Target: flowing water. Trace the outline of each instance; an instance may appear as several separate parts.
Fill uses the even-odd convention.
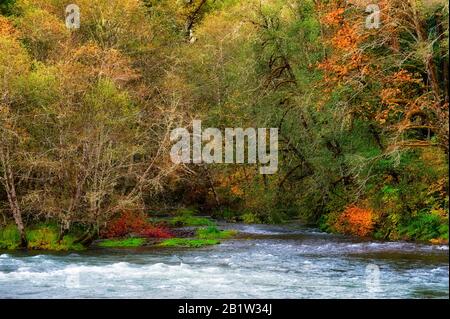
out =
[[[197,249],[170,249],[154,248],[91,250],[82,252],[58,254],[0,252],[0,298],[449,298],[449,254],[447,245],[428,245],[400,242],[386,242],[368,241],[324,233],[298,225],[280,226],[254,225],[231,225],[243,233],[238,239],[224,241],[220,245]]]

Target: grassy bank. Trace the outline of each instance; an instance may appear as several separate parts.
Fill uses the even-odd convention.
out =
[[[201,239],[227,239],[231,238],[237,234],[237,231],[233,230],[219,230],[217,227],[213,226],[208,226],[210,227],[197,229],[196,233],[198,238]]]
[[[158,245],[161,247],[170,247],[191,248],[198,248],[206,246],[215,245],[220,243],[219,240],[213,239],[198,239],[176,238],[171,238],[173,239],[169,239],[165,240]]]
[[[215,226],[215,222],[208,218],[204,217],[195,216],[196,211],[188,209],[183,209],[176,212],[176,216],[168,220],[168,223],[173,227],[188,227],[209,226]]]
[[[69,234],[65,236],[60,240],[58,240],[58,228],[54,225],[39,224],[28,228],[26,235],[28,243],[27,249],[36,250],[49,250],[56,251],[79,250],[85,249],[82,244],[75,243],[77,237],[73,234]],[[19,233],[15,225],[8,225],[0,230],[0,249],[4,249],[13,250],[19,248],[20,238]]]
[[[182,247],[197,248],[209,245],[219,244],[221,240],[232,238],[238,232],[233,230],[221,230],[217,228],[215,221],[209,218],[197,216],[194,210],[183,209],[164,219],[161,219],[157,222],[151,220],[147,214],[126,212],[119,214],[108,223],[98,236],[92,238],[91,243],[95,238],[100,239],[94,246],[105,248],[131,248],[146,245],[154,245],[164,247]],[[64,251],[85,249],[82,244],[77,243],[77,239],[83,238],[85,232],[81,229],[72,231],[59,240],[59,228],[55,222],[32,225],[26,228],[27,248],[32,250]],[[14,250],[19,248],[20,240],[19,232],[14,224],[10,224],[0,229],[0,249]]]
[[[142,246],[146,241],[145,239],[141,238],[129,238],[127,239],[107,240],[100,242],[98,246],[108,248],[125,247],[129,247],[129,248]]]

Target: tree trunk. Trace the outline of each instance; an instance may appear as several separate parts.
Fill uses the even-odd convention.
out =
[[[207,168],[206,166],[203,166],[204,171],[205,171],[209,186],[214,196],[215,201],[218,209],[219,207],[220,209],[220,205],[221,206],[219,197],[215,189],[213,181],[208,169]]]
[[[7,195],[8,200],[13,217],[16,224],[19,232],[20,238],[19,248],[27,248],[27,242],[24,224],[23,223],[22,216],[19,204],[17,198],[14,180],[13,174],[10,165],[8,152],[4,153],[2,149],[1,156],[2,165],[4,169],[4,173],[3,180]]]
[[[190,36],[190,32],[192,29],[195,21],[201,9],[206,2],[208,0],[201,0],[201,1],[195,9],[187,18],[185,24],[185,30],[186,36]]]
[[[437,73],[437,69],[434,61],[432,52],[429,52],[424,58],[424,63],[429,83],[429,84],[437,102],[441,103],[441,97],[440,92],[439,81]],[[427,43],[427,35],[426,30],[424,26],[424,21],[422,21],[415,7],[412,7],[413,11],[413,17],[416,30],[415,30],[418,37],[419,43]]]

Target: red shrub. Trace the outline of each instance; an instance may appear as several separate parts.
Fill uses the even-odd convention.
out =
[[[142,214],[135,213],[129,212],[123,212],[119,217],[113,220],[109,223],[107,227],[102,233],[102,237],[110,238],[123,237],[127,235],[132,233],[141,235],[145,237],[164,238],[168,238],[172,236],[168,231],[160,227],[156,227],[150,224]]]
[[[346,234],[350,234],[363,237],[368,236],[372,232],[374,224],[374,219],[373,212],[370,210],[361,208],[354,206],[348,206],[341,214],[334,225],[335,228],[338,232]]]

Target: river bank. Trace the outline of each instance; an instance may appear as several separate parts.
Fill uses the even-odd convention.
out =
[[[205,246],[220,244],[222,240],[227,240],[233,238],[240,238],[247,236],[233,229],[232,225],[240,225],[239,223],[214,220],[208,216],[194,216],[189,210],[180,215],[150,218],[150,225],[164,225],[162,226],[151,226],[150,231],[134,232],[130,229],[107,235],[93,237],[86,243],[82,243],[82,231],[78,230],[59,238],[57,225],[53,223],[41,223],[30,227],[27,233],[28,246],[24,250],[49,251],[79,251],[91,248],[98,249],[104,248],[145,247],[172,247],[199,248]],[[419,233],[422,237],[412,238],[403,232],[403,236],[397,234],[390,236],[380,236],[380,232],[375,232],[369,235],[360,236],[356,233],[348,232],[338,229],[327,218],[321,220],[318,224],[309,225],[298,220],[278,224],[283,225],[295,224],[317,228],[326,233],[339,235],[346,235],[359,240],[371,240],[397,242],[408,242],[420,244],[448,245],[448,232],[446,238],[441,237],[434,239],[436,232],[429,227],[422,232],[419,227],[411,232]],[[0,229],[0,250],[11,251],[25,248],[19,248],[20,237],[15,225],[11,224]],[[443,226],[436,224],[438,228]]]

